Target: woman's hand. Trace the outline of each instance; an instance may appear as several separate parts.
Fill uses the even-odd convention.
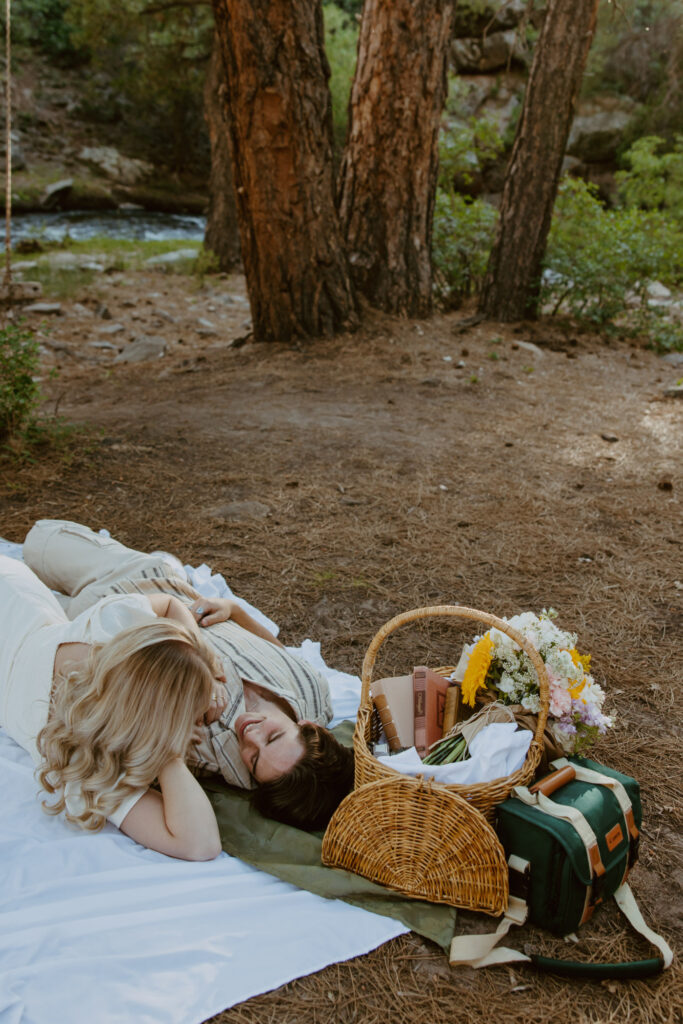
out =
[[[218,720],[227,707],[228,703],[228,696],[225,684],[225,676],[216,678],[214,689],[212,693],[211,701],[208,710],[195,721],[190,738],[190,746],[201,743],[204,738],[204,731],[205,727]]]
[[[226,621],[233,617],[233,614],[236,607],[236,603],[230,599],[212,598],[199,598],[190,606],[190,610],[195,617],[195,620],[200,627],[205,627],[213,625],[220,622]]]
[[[228,695],[225,683],[225,677],[220,677],[216,679],[209,707],[198,721],[196,725],[209,725],[218,720],[228,706]]]

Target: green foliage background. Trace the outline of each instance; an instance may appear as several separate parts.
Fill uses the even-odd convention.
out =
[[[549,309],[569,313],[592,323],[646,331],[657,345],[683,347],[679,329],[648,301],[647,284],[655,279],[678,288],[681,283],[683,184],[683,137],[676,134],[683,122],[683,0],[620,0],[619,4],[600,4],[598,28],[584,79],[583,97],[608,93],[630,97],[637,105],[630,132],[622,140],[618,206],[606,210],[592,189],[580,181],[565,181],[558,197],[546,259],[541,299]],[[13,34],[17,44],[41,49],[58,66],[88,65],[88,84],[81,100],[81,114],[101,122],[122,124],[130,149],[174,172],[207,171],[208,147],[204,123],[202,88],[214,29],[209,2],[167,4],[146,0],[14,0]],[[511,147],[514,125],[502,138],[495,124],[479,118],[456,118],[462,99],[454,76],[449,104],[451,119],[440,140],[441,170],[435,206],[433,253],[437,291],[446,305],[456,305],[479,289],[495,232],[497,210],[476,194],[475,181]],[[362,0],[323,0],[336,152],[340,156],[346,134],[349,95],[354,73]],[[481,21],[485,0],[462,0],[459,16]]]
[[[166,8],[148,0],[119,0],[113,5],[106,0],[69,0],[67,18],[75,39],[90,50],[94,67],[99,73],[85,102],[86,110],[95,118],[104,98],[110,116],[125,118],[126,124],[143,154],[182,172],[205,164],[208,158],[208,147],[203,117],[203,84],[212,42],[213,20],[210,6],[202,4]]]
[[[9,322],[0,329],[0,444],[17,435],[30,424],[40,400],[40,390],[35,378],[38,371],[38,343],[31,331],[22,325]]]

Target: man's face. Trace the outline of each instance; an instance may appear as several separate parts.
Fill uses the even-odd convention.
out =
[[[303,757],[304,747],[298,726],[287,714],[274,704],[270,704],[266,711],[250,712],[239,715],[235,720],[234,726],[238,740],[242,759],[256,782],[267,782],[272,781],[287,773]]]

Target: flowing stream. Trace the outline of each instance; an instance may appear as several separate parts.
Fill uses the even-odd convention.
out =
[[[80,211],[31,213],[14,215],[12,219],[12,238],[13,244],[22,239],[33,238],[49,241],[61,241],[67,236],[77,240],[83,240],[99,236],[127,239],[152,240],[189,240],[202,241],[204,233],[205,218],[200,216],[133,210],[119,211]]]

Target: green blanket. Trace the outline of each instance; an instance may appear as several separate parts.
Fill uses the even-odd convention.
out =
[[[367,910],[400,920],[408,927],[448,949],[455,928],[456,910],[447,906],[402,897],[383,887],[348,871],[324,866],[321,860],[322,833],[310,833],[266,819],[252,809],[246,793],[213,779],[202,781],[216,813],[224,851],[285,881],[324,897],[341,899]],[[350,744],[354,723],[345,722],[333,729],[337,739]]]

